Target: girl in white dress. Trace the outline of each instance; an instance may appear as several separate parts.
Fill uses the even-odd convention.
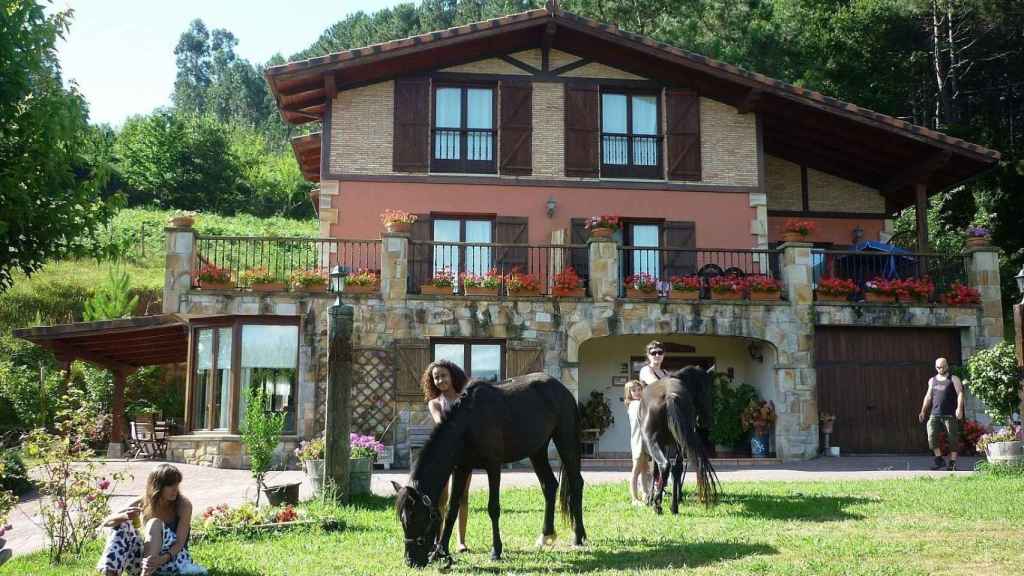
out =
[[[632,461],[632,473],[630,483],[631,500],[634,505],[643,505],[647,498],[648,488],[648,460],[643,451],[640,422],[640,410],[643,391],[643,384],[638,380],[629,380],[624,387],[624,401],[626,405],[630,427],[630,442]],[[638,491],[638,480],[641,485]]]

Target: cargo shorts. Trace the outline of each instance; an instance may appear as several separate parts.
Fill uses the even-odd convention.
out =
[[[940,436],[941,432],[945,431],[947,436],[948,444],[950,451],[956,450],[959,445],[960,424],[958,419],[954,416],[937,416],[933,415],[928,419],[927,426],[927,432],[929,448],[933,450],[940,448]]]

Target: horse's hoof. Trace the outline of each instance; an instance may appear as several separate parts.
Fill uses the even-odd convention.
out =
[[[492,550],[490,557],[492,561],[499,561],[501,558],[501,551],[499,550]]]
[[[679,513],[679,509],[677,508],[671,508],[670,511],[672,515],[678,515]]]
[[[544,535],[543,534],[538,537],[536,545],[538,548],[542,548],[546,546],[553,546],[557,538],[556,534]]]
[[[663,514],[663,510],[662,507],[658,506],[655,506],[654,508],[655,512],[657,515],[661,515]]]

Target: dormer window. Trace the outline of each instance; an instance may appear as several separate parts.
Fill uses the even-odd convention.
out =
[[[444,172],[490,174],[496,173],[494,120],[495,116],[494,88],[485,86],[461,86],[439,85],[434,90],[434,114],[431,172]]]
[[[603,90],[601,94],[601,176],[615,178],[639,178],[662,179],[660,114],[657,95]]]

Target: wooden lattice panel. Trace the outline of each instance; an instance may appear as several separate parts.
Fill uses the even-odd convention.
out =
[[[396,415],[396,398],[397,394],[394,369],[385,350],[375,349],[355,349],[353,356],[353,378],[351,392],[351,408],[352,412],[351,427],[352,432],[373,436],[380,439]]]

